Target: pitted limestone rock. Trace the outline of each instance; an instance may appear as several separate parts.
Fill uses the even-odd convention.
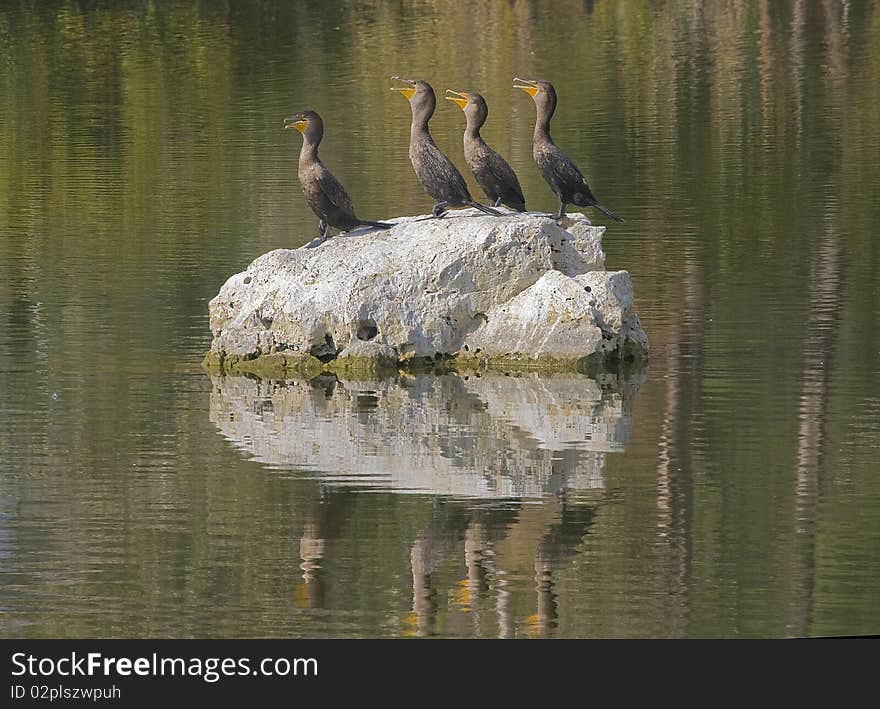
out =
[[[385,231],[362,229],[293,250],[279,249],[259,257],[243,272],[230,277],[209,305],[213,341],[209,358],[220,363],[265,361],[322,363],[332,369],[334,361],[356,368],[360,359],[406,364],[408,360],[461,356],[462,361],[516,360],[540,366],[542,362],[575,362],[596,354],[623,353],[641,359],[647,355],[647,339],[633,310],[631,280],[626,272],[605,272],[601,239],[605,227],[592,226],[585,216],[571,213],[559,224],[544,214],[507,213],[500,219],[464,209],[440,220],[418,217],[396,220],[395,228]]]

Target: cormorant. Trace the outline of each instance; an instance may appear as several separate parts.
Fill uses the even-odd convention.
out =
[[[572,160],[553,143],[550,133],[550,122],[556,107],[557,101],[555,89],[550,82],[542,80],[525,80],[514,77],[514,88],[522,89],[532,97],[536,105],[537,113],[533,139],[533,157],[544,178],[560,201],[560,208],[555,218],[560,219],[564,216],[566,204],[571,203],[580,206],[590,206],[598,209],[609,217],[620,222],[621,218],[599,203],[591,191],[584,177]]]
[[[465,159],[478,183],[495,208],[503,204],[519,212],[526,211],[525,201],[519,181],[511,166],[496,152],[490,148],[480,135],[480,129],[485,122],[488,115],[488,107],[481,94],[473,92],[458,92],[447,88],[447,92],[454,95],[444,97],[459,105],[465,114],[467,123],[463,140]]]
[[[356,216],[350,197],[342,185],[320,160],[318,156],[318,148],[323,136],[323,121],[316,111],[306,110],[284,119],[284,129],[294,128],[304,136],[299,158],[298,177],[307,204],[319,219],[319,229],[321,238],[326,237],[331,226],[346,232],[360,225],[386,229],[392,228],[393,224],[363,220]]]
[[[437,201],[432,210],[433,216],[440,218],[449,207],[472,206],[488,214],[499,216],[499,212],[475,201],[469,193],[465,180],[452,162],[441,152],[432,139],[428,127],[428,123],[435,109],[436,103],[435,94],[431,86],[423,80],[414,80],[391,77],[406,84],[407,88],[392,88],[401,93],[410,103],[412,111],[412,119],[409,154],[414,169],[426,192]]]

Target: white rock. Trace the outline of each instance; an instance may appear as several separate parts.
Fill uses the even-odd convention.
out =
[[[647,341],[632,310],[632,289],[629,274],[625,271],[610,272],[594,271],[571,278],[557,271],[548,271],[534,284],[507,302],[489,310],[485,324],[465,340],[469,350],[480,351],[483,356],[540,360],[577,358],[593,352],[611,353],[624,346],[622,333],[626,327],[627,337],[647,350]]]
[[[600,352],[626,348],[639,357],[647,355],[647,340],[632,309],[632,288],[627,272],[605,273],[601,239],[605,227],[592,226],[585,216],[571,213],[559,224],[545,215],[509,213],[498,219],[473,210],[463,210],[442,219],[419,217],[398,220],[391,230],[359,230],[337,236],[315,246],[269,252],[255,260],[246,271],[230,277],[209,305],[213,356],[248,358],[279,352],[293,356],[310,354],[327,362],[360,340],[381,345],[382,357],[392,351],[399,360],[469,352],[483,358],[576,360]]]

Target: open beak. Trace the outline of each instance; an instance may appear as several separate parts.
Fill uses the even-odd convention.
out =
[[[305,130],[309,122],[301,117],[293,116],[284,119],[283,129],[295,129],[301,133]]]
[[[446,91],[447,94],[454,94],[451,96],[447,95],[444,99],[452,101],[459,105],[463,111],[468,102],[468,94],[465,92],[459,92],[448,89]]]
[[[539,90],[536,81],[521,79],[515,77],[514,80],[513,88],[519,88],[533,97],[537,94]]]
[[[402,78],[398,76],[392,76],[391,79],[397,81],[410,85],[404,88],[398,87],[392,87],[391,90],[400,92],[409,102],[416,92],[416,82],[413,80]]]

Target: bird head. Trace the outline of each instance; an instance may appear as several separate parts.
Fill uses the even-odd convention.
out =
[[[488,107],[484,98],[479,93],[473,92],[458,92],[447,88],[446,93],[451,95],[444,96],[445,98],[458,104],[465,114],[469,122],[479,127],[484,123],[488,114]]]
[[[306,110],[292,115],[284,119],[283,129],[294,129],[301,133],[308,140],[319,141],[323,133],[323,123],[321,118],[318,113],[312,110]]]
[[[395,76],[391,79],[406,84],[406,87],[392,87],[391,90],[400,92],[409,102],[414,115],[418,115],[423,113],[427,113],[428,117],[433,113],[436,103],[434,91],[430,84],[423,80],[419,79],[409,79]]]
[[[531,80],[514,78],[513,88],[519,88],[531,96],[538,107],[551,115],[555,110],[557,99],[555,90],[553,86],[550,82],[543,80]]]

